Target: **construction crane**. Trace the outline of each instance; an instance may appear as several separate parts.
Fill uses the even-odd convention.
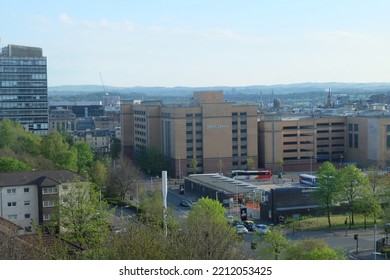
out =
[[[104,92],[107,97],[109,95],[104,83],[103,80],[101,72],[99,72],[100,77]]]

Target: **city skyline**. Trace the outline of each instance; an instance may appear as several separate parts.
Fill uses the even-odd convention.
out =
[[[48,86],[91,84],[101,84],[126,87],[137,86],[186,86],[193,87],[267,85],[312,82],[389,82],[390,58],[387,50],[390,46],[390,39],[388,35],[389,24],[386,13],[390,7],[390,3],[378,0],[370,1],[289,1],[285,0],[267,1],[197,1],[156,0],[152,1],[115,0],[110,2],[78,1],[60,1],[38,0],[33,2],[17,0],[4,3],[0,12],[0,24],[4,27],[0,35],[2,47],[11,44],[22,45],[42,48],[48,62]]]

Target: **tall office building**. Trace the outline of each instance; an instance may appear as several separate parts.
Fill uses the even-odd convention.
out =
[[[154,147],[160,150],[166,160],[169,176],[174,177],[182,177],[194,173],[207,173],[214,172],[227,173],[234,169],[246,169],[257,168],[258,157],[257,148],[257,106],[236,104],[224,101],[223,91],[199,91],[193,93],[192,101],[188,104],[180,104],[180,106],[173,106],[165,105],[159,101],[145,101],[141,102],[127,101],[121,101],[122,151],[132,158],[136,158],[138,151],[146,147]],[[193,164],[196,159],[196,166]]]
[[[9,119],[21,123],[27,130],[39,135],[46,135],[48,131],[48,98],[47,75],[47,66],[46,57],[43,56],[41,48],[13,45],[9,45],[1,49],[0,56],[0,120]]]

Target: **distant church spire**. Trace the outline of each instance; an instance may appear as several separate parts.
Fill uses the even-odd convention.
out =
[[[327,100],[327,107],[332,107],[333,105],[331,93],[331,88],[329,88],[329,90]]]

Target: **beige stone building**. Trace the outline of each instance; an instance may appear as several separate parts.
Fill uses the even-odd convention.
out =
[[[316,170],[321,163],[326,161],[330,161],[334,163],[340,163],[345,159],[346,131],[347,117],[320,117],[316,118],[310,117],[283,117],[275,115],[268,115],[262,117],[258,124],[259,132],[259,166],[278,172],[283,171],[300,171],[304,170],[311,171]]]
[[[164,105],[161,101],[148,101],[144,102],[126,101],[121,101],[122,150],[132,158],[136,158],[137,152],[144,147],[154,147],[159,149],[165,157],[168,168],[168,172],[171,177],[181,177],[194,173],[205,173],[214,172],[227,173],[234,169],[248,169],[248,160],[254,164],[250,168],[257,168],[258,155],[257,132],[257,107],[253,105],[240,105],[224,101],[223,91],[201,91],[194,92],[190,103],[179,106]],[[197,162],[195,170],[193,164],[195,158]]]
[[[348,161],[356,162],[363,167],[369,167],[374,165],[383,168],[390,168],[390,116],[372,116],[368,117],[364,116],[361,117],[351,117],[347,119],[346,142],[346,154]]]

